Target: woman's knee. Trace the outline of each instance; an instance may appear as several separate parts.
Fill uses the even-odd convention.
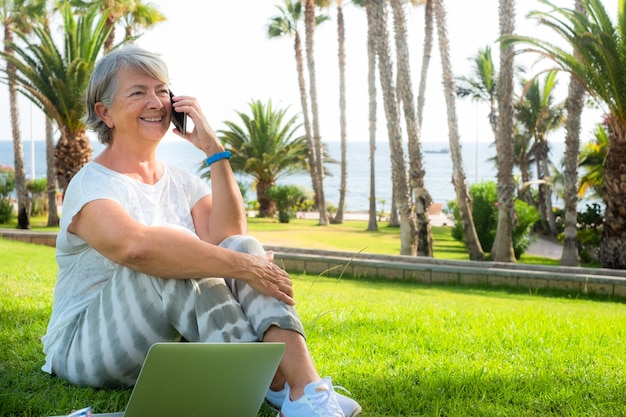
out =
[[[227,238],[221,242],[219,246],[225,248],[238,252],[256,255],[260,255],[265,254],[265,250],[259,241],[255,238],[251,236],[245,235],[234,235]]]

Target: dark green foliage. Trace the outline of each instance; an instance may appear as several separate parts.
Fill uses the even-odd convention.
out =
[[[47,187],[47,182],[46,178],[38,178],[40,179],[31,180],[27,182],[26,187],[30,194],[31,206],[31,216],[35,216],[44,215],[48,210],[48,201],[46,193]]]
[[[489,181],[475,184],[470,187],[470,193],[473,202],[472,213],[478,237],[485,252],[491,252],[496,234],[498,217],[497,188],[495,181]],[[515,200],[515,208],[518,218],[513,233],[513,246],[516,258],[518,260],[532,242],[531,230],[534,224],[540,219],[540,215],[535,208],[520,200]],[[451,200],[447,205],[455,220],[455,225],[452,229],[452,235],[456,240],[464,241],[462,225],[457,203]]]
[[[15,173],[13,167],[0,164],[0,223],[6,223],[12,220],[14,213],[14,208],[9,195],[15,190]]]
[[[281,223],[289,223],[290,219],[294,217],[300,202],[304,200],[304,194],[297,186],[291,185],[279,185],[277,186],[273,186],[269,188],[268,193],[269,198],[275,202],[278,213],[278,218]]]

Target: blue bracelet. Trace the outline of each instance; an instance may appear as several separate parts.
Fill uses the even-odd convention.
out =
[[[220,160],[225,159],[230,159],[231,157],[231,152],[227,150],[225,151],[216,153],[212,155],[206,159],[206,166],[210,166],[213,163]]]

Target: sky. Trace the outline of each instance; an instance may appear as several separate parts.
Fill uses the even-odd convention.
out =
[[[172,91],[176,94],[197,96],[213,129],[221,129],[225,120],[239,122],[237,111],[248,112],[251,100],[272,101],[275,108],[287,108],[290,116],[301,112],[292,38],[270,39],[267,34],[268,20],[279,13],[277,7],[283,0],[212,1],[182,0],[151,0],[168,20],[145,32],[136,44],[161,55],[169,66]],[[498,0],[446,0],[447,20],[453,70],[455,76],[471,74],[470,59],[482,48],[491,44],[497,65]],[[368,141],[367,48],[366,15],[362,9],[344,0],[347,61],[347,129],[349,142]],[[336,10],[332,7],[327,11],[331,19],[319,26],[315,38],[315,53],[321,137],[324,142],[340,140],[339,111]],[[448,141],[446,108],[442,88],[438,46],[435,42],[429,69],[424,118],[421,135],[424,142]],[[487,121],[488,107],[468,100],[457,100],[456,107],[461,142],[492,142],[493,138]],[[416,97],[420,74],[423,36],[423,6],[407,10],[411,51],[412,78]],[[24,142],[44,139],[44,118],[40,111],[21,97],[20,114],[22,138]],[[516,34],[542,36],[555,36],[525,17],[530,10],[546,10],[537,0],[517,0],[516,19]],[[8,95],[0,87],[0,140],[11,140]],[[382,98],[378,106],[377,139],[383,142],[387,137]],[[597,113],[586,111],[583,118],[583,142],[599,118]],[[561,93],[559,99],[565,99],[568,77],[561,77],[560,82]],[[616,14],[617,1],[604,0],[609,13]],[[570,7],[574,0],[554,0],[556,5]],[[529,67],[535,61],[528,57],[523,62]],[[563,134],[559,134],[551,140],[563,140]],[[300,30],[304,39],[304,25]],[[176,135],[168,134],[170,140]]]

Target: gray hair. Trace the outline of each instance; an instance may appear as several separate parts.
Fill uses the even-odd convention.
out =
[[[111,106],[118,88],[117,75],[120,70],[125,69],[137,70],[164,83],[169,84],[168,70],[164,61],[156,54],[147,51],[137,46],[131,45],[126,45],[108,53],[96,64],[88,84],[85,95],[86,113],[84,120],[88,127],[96,133],[99,141],[104,144],[110,144],[112,137],[112,130],[101,119],[95,111],[95,103],[100,102],[107,107]]]

